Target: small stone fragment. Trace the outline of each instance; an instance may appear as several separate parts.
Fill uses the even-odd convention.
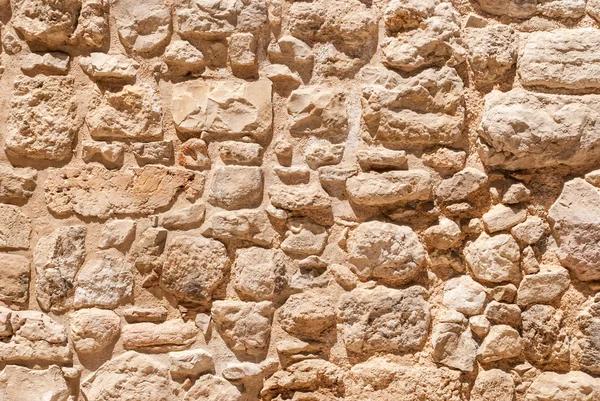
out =
[[[433,352],[432,356],[434,361],[452,368],[458,369],[464,372],[472,372],[476,358],[477,344],[473,339],[466,320],[463,315],[455,311],[453,311],[443,316],[438,324],[434,327],[431,340],[433,348]]]
[[[290,129],[291,133],[297,135],[311,135],[331,137],[342,136],[347,135],[348,127],[346,108],[345,95],[341,91],[323,87],[306,87],[295,90],[291,95],[288,104],[288,111],[292,118],[292,123]]]
[[[457,173],[452,177],[445,180],[437,187],[435,193],[437,197],[445,203],[453,203],[467,200],[474,196],[482,190],[488,182],[488,177],[484,172],[470,167],[468,167]]]
[[[396,168],[401,169],[406,167],[407,163],[406,152],[402,151],[397,151],[384,148],[374,148],[370,149],[358,150],[357,157],[359,163],[364,170],[375,169],[381,169]]]
[[[444,288],[443,304],[449,308],[470,316],[480,314],[483,310],[486,299],[485,289],[483,286],[472,279],[467,275],[454,278],[447,281]]]
[[[286,268],[285,257],[281,251],[256,247],[237,249],[235,263],[233,270],[234,274],[233,285],[241,299],[258,302],[261,301],[272,301],[286,288]]]
[[[107,249],[112,247],[116,248],[132,240],[135,234],[136,223],[133,220],[126,219],[122,220],[115,220],[107,222],[104,227],[102,233],[98,246],[101,249]]]
[[[454,247],[459,244],[462,238],[462,233],[459,225],[453,221],[442,216],[440,217],[438,225],[432,226],[428,228],[422,233],[425,241],[429,248],[433,248],[442,250],[446,250]]]
[[[101,48],[109,33],[109,9],[110,5],[109,0],[82,0],[82,5],[75,30],[71,37],[70,41],[75,43],[80,46],[86,46],[92,48]]]
[[[24,73],[32,75],[42,74],[49,75],[65,75],[67,74],[70,62],[70,57],[68,54],[59,52],[50,52],[48,53],[31,53],[23,57],[21,61],[21,69]]]
[[[521,323],[521,311],[518,305],[502,303],[495,301],[491,301],[485,308],[484,314],[489,321],[493,324],[499,324],[512,326],[518,328]]]
[[[507,204],[515,204],[525,202],[529,200],[531,196],[531,191],[522,183],[517,183],[511,185],[504,194],[502,198],[502,203]]]
[[[471,401],[513,401],[515,392],[515,385],[513,377],[509,374],[499,369],[491,369],[489,370],[480,370],[475,381],[471,394]]]
[[[251,78],[256,76],[258,70],[257,45],[255,36],[251,33],[234,33],[229,37],[228,42],[229,47],[228,50],[229,62],[233,72],[237,76],[241,78]]]
[[[494,84],[502,80],[514,66],[517,60],[517,55],[515,41],[515,31],[510,27],[503,24],[495,24],[476,29],[467,29],[465,41],[469,48],[469,63],[479,84],[483,86]]]
[[[511,234],[520,242],[529,245],[533,244],[539,241],[545,233],[549,230],[549,226],[545,219],[535,216],[529,216],[526,221],[516,225],[511,230]]]
[[[119,82],[129,82],[135,80],[139,64],[134,60],[124,55],[118,54],[114,55],[110,55],[103,53],[91,53],[89,57],[81,58],[79,62],[82,69],[89,77],[96,81]]]
[[[82,159],[87,163],[94,161],[100,162],[108,168],[115,168],[120,167],[123,163],[125,150],[123,144],[117,143],[111,143],[92,141],[84,141],[82,151]]]
[[[170,372],[174,379],[179,380],[187,378],[197,379],[202,374],[210,372],[214,369],[213,357],[209,352],[202,349],[193,349],[189,350],[169,352]]]
[[[208,153],[208,149],[206,144],[202,139],[192,138],[182,144],[179,149],[178,156],[178,161],[180,165],[187,168],[200,170],[209,169],[211,165],[211,161]]]
[[[426,201],[432,199],[432,194],[433,186],[431,174],[424,170],[411,170],[407,171],[392,171],[381,173],[361,173],[347,180],[346,189],[349,199],[359,205],[374,206],[384,206],[400,202],[417,201]]]
[[[195,204],[186,208],[177,210],[172,210],[161,215],[158,223],[163,227],[170,230],[185,230],[197,227],[204,221],[205,207],[203,204]]]
[[[256,143],[248,143],[232,141],[225,141],[220,144],[219,151],[221,158],[225,164],[254,165],[260,165],[262,158],[263,147]]]
[[[182,401],[196,401],[200,400],[213,401],[242,401],[242,395],[238,389],[232,384],[220,377],[208,374],[200,377],[188,391]]]
[[[273,206],[290,211],[306,210],[325,209],[331,207],[331,200],[326,192],[316,185],[296,185],[292,186],[282,185],[271,185],[268,190],[270,199]]]
[[[480,338],[484,338],[489,332],[491,326],[489,320],[485,316],[481,315],[476,315],[478,316],[473,316],[469,318],[469,326],[471,330],[474,334]]]
[[[146,308],[133,306],[123,310],[123,316],[128,323],[150,322],[155,323],[160,323],[165,321],[168,313],[167,309],[163,306],[158,307],[154,308]]]
[[[322,166],[329,165],[334,165],[341,162],[345,148],[344,144],[332,144],[326,140],[317,140],[310,144],[305,150],[305,159],[307,163],[312,169],[316,169]]]
[[[266,213],[261,210],[241,210],[230,212],[218,212],[211,215],[208,221],[207,227],[203,234],[210,237],[221,240],[243,240],[259,246],[270,246],[276,238],[277,233],[273,228]]]
[[[216,169],[214,173],[208,200],[213,205],[229,210],[248,208],[253,208],[259,206],[262,201],[263,193],[263,181],[262,170],[258,167],[236,166],[221,166]]]
[[[463,169],[466,159],[466,152],[454,150],[442,147],[431,153],[425,153],[422,159],[424,164],[442,172],[445,174],[454,174]]]
[[[203,69],[205,65],[205,61],[203,53],[190,43],[184,40],[173,40],[166,49],[163,58],[170,71],[180,75],[184,75],[191,73],[198,72]]]
[[[326,228],[320,225],[314,223],[306,219],[293,219],[288,221],[288,227],[290,229],[286,232],[285,237],[280,247],[284,252],[302,256],[313,255],[318,255],[322,253],[325,248],[329,234]]]
[[[170,36],[171,26],[171,15],[170,8],[165,4],[164,0],[150,0],[132,7],[126,0],[115,0],[112,5],[113,12],[116,16],[118,32],[121,43],[127,48],[139,53],[146,53],[154,51],[158,48],[165,45]]]

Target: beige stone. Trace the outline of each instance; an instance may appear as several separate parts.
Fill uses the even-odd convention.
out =
[[[173,88],[173,96],[172,101],[174,122],[178,130],[185,133],[194,134],[204,132],[214,135],[221,135],[232,138],[238,138],[244,136],[250,136],[262,139],[271,129],[273,117],[271,95],[271,82],[267,79],[263,79],[248,83],[225,81],[214,81],[210,83],[203,81],[189,81],[177,84]]]
[[[477,279],[490,282],[499,283],[507,281],[518,281],[520,277],[519,260],[520,262],[520,251],[518,245],[513,237],[508,234],[499,234],[492,236],[482,233],[476,240],[465,247],[463,251],[464,256],[473,276]]]
[[[280,251],[275,249],[268,249],[256,247],[238,249],[236,252],[235,264],[233,268],[234,276],[232,281],[235,289],[239,296],[244,300],[259,302],[260,301],[272,301],[284,291],[287,283],[286,272],[287,268],[284,254]]]
[[[479,194],[485,187],[488,182],[488,177],[484,172],[474,168],[468,167],[456,173],[450,178],[446,179],[435,189],[435,196],[445,203],[452,203],[467,200]]]
[[[480,28],[466,30],[466,35],[465,42],[468,46],[468,57],[469,63],[475,74],[476,79],[480,85],[487,85],[494,84],[504,79],[516,63],[517,59],[517,54],[515,41],[516,37],[515,32],[511,27],[503,24],[496,24]]]
[[[527,310],[522,313],[522,332],[524,353],[528,361],[538,366],[545,366],[562,363],[567,363],[570,359],[570,340],[563,322],[563,313],[548,305],[532,305]]]
[[[70,167],[50,170],[44,186],[47,206],[51,211],[59,215],[66,215],[74,213],[88,217],[92,216],[105,219],[116,214],[150,214],[170,204],[175,197],[186,185],[190,185],[197,177],[185,170],[155,166],[146,166],[142,168],[129,168],[118,171],[111,171],[99,166],[80,168]]]
[[[228,210],[252,208],[259,206],[262,201],[263,189],[263,181],[262,170],[258,167],[236,166],[221,166],[214,171],[208,199],[211,204]]]
[[[84,141],[82,151],[82,159],[87,163],[98,161],[108,168],[115,168],[119,167],[123,164],[125,149],[123,144],[117,143],[111,143],[92,141]]]
[[[122,329],[122,340],[124,348],[129,350],[133,349],[143,352],[162,352],[178,350],[188,348],[195,341],[198,330],[194,322],[190,321],[185,322],[181,319],[173,319],[160,323],[156,323],[144,322],[125,325]]]
[[[113,11],[117,17],[116,19],[119,37],[122,44],[127,48],[139,53],[144,53],[151,52],[162,46],[166,45],[166,41],[170,38],[171,28],[171,16],[170,9],[163,0],[152,0],[146,1],[142,4],[131,4],[125,0],[115,0],[112,5]]]
[[[70,401],[68,385],[59,366],[53,365],[45,369],[29,369],[25,367],[9,365],[1,372],[2,378],[0,381],[0,399],[8,401],[17,400],[39,400]]]
[[[92,138],[96,140],[125,140],[148,141],[159,140],[163,138],[162,125],[162,111],[158,95],[155,89],[144,85],[135,86],[127,85],[118,90],[114,88],[103,92],[94,91],[86,118],[86,122]]]
[[[57,2],[50,0],[44,0],[40,1],[32,0],[16,0],[11,2],[13,18],[13,25],[24,37],[28,42],[39,43],[48,48],[55,48],[65,44],[75,29],[78,15],[81,9],[81,0],[68,0]]]
[[[274,241],[278,234],[271,225],[268,216],[264,211],[247,209],[229,212],[219,212],[212,214],[208,220],[208,223],[204,234],[210,237],[221,240],[242,240],[260,246],[270,246]]]
[[[490,14],[500,16],[507,16],[513,18],[530,18],[538,14],[553,18],[578,18],[584,15],[585,11],[585,1],[581,0],[552,0],[544,2],[521,2],[517,0],[478,0],[479,5],[481,6],[482,10]]]
[[[190,169],[200,170],[209,169],[211,166],[211,161],[208,153],[208,149],[205,141],[196,138],[192,138],[183,143],[180,147],[177,157],[179,164]]]
[[[533,274],[525,275],[519,286],[517,297],[517,303],[522,306],[533,304],[551,303],[561,295],[569,287],[571,280],[568,271],[560,266],[556,266],[542,265],[540,272]]]
[[[477,343],[473,340],[471,332],[468,326],[468,322],[462,314],[453,311],[445,314],[440,320],[440,323],[434,326],[431,340],[433,348],[433,359],[437,362],[452,368],[458,369],[464,372],[473,372],[477,349]]]
[[[103,229],[101,237],[98,246],[101,249],[105,249],[113,247],[116,248],[133,240],[135,236],[136,223],[134,220],[126,219],[121,220],[113,220],[106,223]]]
[[[232,141],[225,141],[220,144],[219,151],[220,157],[224,163],[228,164],[251,165],[258,165],[262,162],[263,147],[256,143],[248,143]]]
[[[0,300],[11,303],[22,303],[26,302],[28,298],[30,274],[30,262],[26,257],[12,254],[0,254],[0,276],[2,279],[0,282]]]
[[[337,89],[316,86],[297,89],[291,95],[288,104],[288,112],[292,119],[290,130],[293,134],[302,135],[314,135],[330,137],[345,136],[348,130],[348,124],[346,108],[346,99],[344,93]]]
[[[74,140],[80,124],[77,117],[77,105],[74,95],[74,78],[53,77],[37,78],[21,77],[15,81],[13,94],[10,104],[11,109],[6,136],[6,150],[8,154],[34,160],[63,161],[72,156]]]
[[[140,65],[134,60],[120,54],[110,55],[103,53],[94,52],[88,56],[79,60],[80,66],[87,75],[94,80],[99,81],[117,82],[122,81],[126,82],[135,80],[136,75]]]
[[[109,33],[109,10],[110,4],[109,0],[82,0],[82,6],[78,18],[76,28],[71,37],[70,41],[81,46],[93,48],[100,48],[104,43]]]
[[[475,381],[471,394],[471,401],[511,401],[514,399],[515,389],[515,385],[514,380],[511,375],[499,369],[492,369],[488,370],[480,370]]]
[[[410,170],[408,171],[392,171],[381,173],[362,173],[348,179],[346,189],[348,195],[351,200],[359,205],[372,206],[384,206],[400,202],[419,201],[424,201],[431,200],[433,196],[433,184],[431,174],[424,170]]]
[[[183,399],[183,401],[197,401],[201,400],[212,401],[239,401],[242,399],[242,395],[238,389],[232,384],[220,377],[208,374],[199,378],[189,390]]]
[[[290,296],[279,312],[279,321],[283,329],[290,334],[302,339],[309,340],[319,340],[323,336],[335,325],[336,313],[332,307],[333,301],[329,297],[319,290],[313,290]]]
[[[173,40],[166,49],[164,55],[164,60],[170,71],[179,74],[186,74],[188,73],[202,70],[205,65],[205,61],[203,53],[186,40]]]
[[[29,75],[45,74],[46,75],[67,75],[70,62],[70,57],[68,54],[59,52],[51,52],[47,53],[31,53],[23,57],[21,61],[21,70],[25,73]]]
[[[444,288],[443,303],[446,307],[457,311],[466,315],[479,315],[483,310],[486,299],[485,287],[470,278],[470,276],[463,275],[456,278],[453,278],[447,281]]]
[[[298,185],[294,186],[278,185],[271,185],[268,190],[270,200],[273,206],[290,211],[305,210],[325,209],[330,207],[331,201],[326,192],[319,187],[311,184],[312,185]]]
[[[107,347],[118,338],[120,331],[120,317],[113,311],[92,308],[90,309],[82,309],[71,314],[70,325],[71,337],[77,354],[92,355],[101,351]]]
[[[22,211],[16,206],[0,204],[0,250],[30,249],[30,237],[32,229],[31,219],[22,213]]]
[[[562,400],[583,401],[592,401],[600,396],[600,388],[595,378],[583,372],[575,371],[567,373],[544,372],[534,380],[526,392],[525,397],[525,401],[558,401]]]
[[[525,221],[527,217],[527,213],[525,209],[516,207],[511,207],[501,204],[497,204],[482,216],[482,220],[485,228],[490,233],[507,230],[516,225]]]
[[[488,363],[505,359],[515,358],[520,356],[523,347],[522,340],[518,331],[511,327],[506,325],[495,325],[491,327],[489,334],[485,338],[479,348],[477,354],[480,361],[484,363]]]
[[[35,170],[27,168],[15,168],[4,166],[0,166],[0,201],[7,203],[14,203],[27,201],[32,195],[37,185],[36,181],[37,177],[37,174]]]
[[[185,208],[176,210],[172,210],[161,215],[159,220],[162,227],[172,230],[186,230],[200,226],[204,219],[205,211],[205,206],[202,204],[195,204]]]
[[[208,373],[214,369],[213,356],[205,350],[199,348],[197,349],[169,352],[169,359],[170,365],[169,367],[172,377],[176,379],[190,378],[197,379],[202,373]]]

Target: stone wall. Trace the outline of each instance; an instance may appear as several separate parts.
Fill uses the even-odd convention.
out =
[[[600,157],[600,0],[0,0],[2,63],[0,103],[0,401],[328,401],[600,401]]]

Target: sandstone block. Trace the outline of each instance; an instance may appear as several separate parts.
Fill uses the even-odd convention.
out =
[[[81,0],[68,0],[57,2],[50,0],[16,0],[11,2],[13,16],[12,21],[13,25],[23,36],[28,42],[39,43],[46,47],[51,49],[65,44],[75,29],[78,15],[81,9]]]
[[[477,352],[479,360],[484,363],[488,363],[501,360],[502,359],[508,359],[517,357],[521,354],[523,345],[522,340],[518,331],[511,327],[506,325],[496,325],[491,327],[489,334],[484,339]]]
[[[347,135],[348,129],[348,121],[346,109],[346,99],[343,91],[325,87],[316,86],[297,89],[291,95],[288,104],[288,112],[292,118],[290,130],[293,134],[302,135],[314,135],[332,137]]]
[[[562,400],[583,401],[592,401],[600,396],[600,389],[596,379],[586,373],[577,371],[565,373],[544,372],[534,380],[526,392],[525,397],[525,401],[558,401]]]
[[[109,32],[109,0],[82,0],[82,5],[76,28],[71,37],[71,42],[79,45],[96,49],[102,47]]]
[[[104,226],[98,246],[101,249],[107,249],[113,247],[118,247],[132,240],[135,235],[136,223],[134,220],[126,219],[121,220],[114,220],[107,222]]]
[[[5,203],[22,202],[27,201],[32,195],[37,185],[36,183],[37,175],[36,170],[25,168],[17,168],[17,169],[5,166],[0,166],[0,201]]]
[[[122,54],[111,55],[95,52],[86,57],[80,59],[79,63],[84,72],[91,78],[97,81],[120,82],[127,82],[135,80],[139,65],[136,61]]]
[[[7,401],[16,400],[42,400],[46,399],[54,401],[68,401],[70,400],[68,387],[60,367],[53,365],[44,370],[33,369],[29,369],[25,367],[9,365],[2,370],[3,379],[0,383],[0,398]]]
[[[31,220],[21,212],[21,210],[16,206],[0,204],[0,250],[30,249],[30,237],[32,229]]]
[[[84,354],[92,355],[101,351],[115,341],[119,335],[120,331],[120,318],[115,312],[107,310],[93,308],[91,309],[82,309],[75,312],[71,315],[70,325],[71,335],[75,349],[80,354]]]
[[[115,0],[112,5],[113,11],[116,17],[118,32],[121,43],[127,48],[139,53],[146,53],[154,51],[158,48],[165,45],[170,36],[171,30],[171,15],[170,8],[165,4],[164,0],[149,0],[141,4],[131,5],[127,0]]]
[[[542,266],[541,271],[535,274],[525,275],[519,286],[516,303],[522,306],[532,304],[538,304],[551,303],[557,298],[569,287],[571,280],[568,271],[560,266]]]
[[[522,327],[523,347],[525,355],[528,361],[538,366],[556,365],[562,363],[567,363],[570,359],[570,340],[563,323],[563,313],[548,305],[532,305],[527,310],[522,313]]]
[[[228,210],[237,209],[251,208],[259,206],[262,201],[263,193],[263,178],[261,168],[257,167],[235,166],[222,166],[217,168],[214,172],[208,199],[211,204]]]
[[[236,291],[242,300],[257,301],[273,301],[285,288],[287,283],[286,272],[286,263],[284,254],[280,251],[273,249],[268,249],[257,247],[237,249],[235,263],[233,270],[234,274],[233,285]]]
[[[279,320],[282,327],[288,333],[301,339],[310,340],[319,340],[325,335],[327,331],[335,325],[336,317],[336,313],[333,307],[333,300],[324,293],[318,290],[313,290],[290,296],[279,311]]]
[[[155,323],[145,322],[125,325],[122,330],[122,339],[124,348],[129,350],[134,349],[143,352],[162,352],[178,350],[187,348],[195,341],[198,329],[193,321],[189,321],[185,322],[181,319],[174,319],[161,323]]]
[[[465,247],[463,251],[464,256],[473,276],[477,279],[490,282],[499,283],[507,281],[513,282],[520,280],[520,271],[519,267],[520,257],[520,249],[513,237],[508,234],[499,234],[492,236],[482,233],[476,240]]]
[[[30,273],[30,262],[26,257],[12,254],[0,254],[0,276],[2,279],[0,282],[0,300],[9,303],[23,303],[27,301],[28,297]]]
[[[246,241],[250,244],[254,244],[260,246],[270,246],[278,235],[272,226],[266,213],[260,210],[239,210],[230,212],[218,212],[211,215],[208,222],[204,235],[225,241],[230,240],[241,240]]]
[[[515,385],[514,380],[511,375],[499,369],[492,369],[488,370],[480,370],[475,381],[471,394],[471,401],[511,401],[514,399],[515,389]]]
[[[431,174],[424,170],[410,170],[408,171],[392,171],[381,173],[361,173],[348,179],[346,183],[346,191],[350,200],[360,205],[373,206],[384,206],[400,202],[419,201],[424,201],[431,200],[433,196],[433,184]]]

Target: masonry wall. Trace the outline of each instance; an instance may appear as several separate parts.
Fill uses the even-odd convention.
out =
[[[253,400],[538,401],[600,401],[600,119],[600,0],[581,0],[0,0],[1,40],[0,123],[0,401],[249,401]]]

